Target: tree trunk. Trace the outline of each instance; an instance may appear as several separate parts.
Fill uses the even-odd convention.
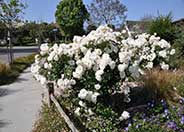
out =
[[[9,52],[8,55],[9,53],[8,57],[10,65],[12,62],[13,64],[13,57],[14,59],[13,50],[13,46],[11,42],[11,34],[9,29],[8,32],[8,37],[9,45],[8,43],[9,48]]]

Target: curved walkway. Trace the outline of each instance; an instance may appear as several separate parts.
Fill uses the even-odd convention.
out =
[[[12,84],[8,85],[0,86],[0,132],[31,132],[33,125],[36,120],[39,113],[39,111],[41,107],[41,102],[42,96],[41,96],[43,88],[41,88],[41,85],[33,79],[32,74],[31,76],[30,68],[29,68],[23,72],[17,80],[17,81]]]

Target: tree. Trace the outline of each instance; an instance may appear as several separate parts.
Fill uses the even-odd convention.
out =
[[[127,10],[126,6],[122,4],[119,0],[94,0],[88,7],[89,10],[91,14],[90,13],[92,21],[97,24],[95,25],[105,24],[119,26],[123,23],[126,17],[125,13]]]
[[[8,35],[9,47],[9,62],[12,63],[13,59],[13,55],[12,46],[13,46],[11,42],[11,33],[13,29],[16,25],[19,21],[20,23],[20,15],[24,12],[22,12],[26,7],[21,1],[17,0],[9,0],[11,1],[0,0],[0,22],[4,23],[6,26],[8,30],[8,34],[7,37]]]
[[[57,9],[55,14],[56,18],[56,21],[60,27],[60,28],[64,34],[66,39],[67,37],[71,39],[75,35],[81,35],[85,33],[83,27],[84,22],[88,19],[89,15],[85,6],[82,1],[83,0],[63,0],[58,4]]]
[[[173,43],[176,38],[176,34],[175,33],[176,31],[174,26],[172,22],[172,13],[167,14],[169,15],[163,16],[165,15],[160,15],[152,22],[149,30],[150,34],[158,33],[156,34],[161,37],[163,39],[167,40],[169,42]]]
[[[34,22],[25,22],[23,26],[17,28],[13,34],[16,37],[17,41],[15,44],[20,44],[24,45],[30,43],[35,43],[36,39],[37,41],[36,45],[37,44],[40,44],[37,46],[41,46],[39,45],[46,40],[51,40],[48,42],[52,42],[56,41],[56,38],[61,38],[60,32],[58,32],[59,29],[57,25],[52,23],[50,24],[43,22],[38,23]],[[53,30],[57,30],[58,31],[53,31]]]
[[[0,22],[0,40],[4,40],[7,29],[4,23]]]

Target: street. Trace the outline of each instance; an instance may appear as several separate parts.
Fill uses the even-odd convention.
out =
[[[32,54],[32,53],[36,53],[38,51],[38,47],[36,46],[23,47],[17,46],[18,47],[13,47],[14,58],[21,57]],[[8,63],[8,55],[7,48],[5,47],[0,47],[0,62],[4,63]]]

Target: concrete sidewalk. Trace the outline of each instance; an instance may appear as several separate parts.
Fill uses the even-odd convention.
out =
[[[18,79],[17,81],[10,85],[8,85],[0,86],[0,132],[31,132],[34,123],[38,117],[39,111],[41,107],[41,96],[43,89],[40,84],[33,79],[29,67],[29,69],[25,70]]]

